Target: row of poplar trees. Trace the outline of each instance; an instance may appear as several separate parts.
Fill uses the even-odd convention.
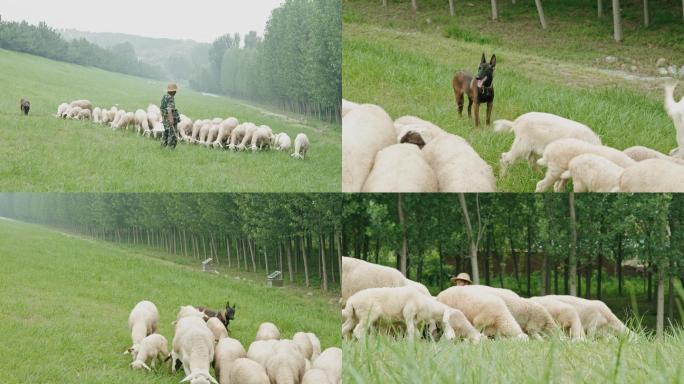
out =
[[[629,297],[642,282],[649,300],[655,299],[657,306],[656,326],[658,333],[662,333],[666,309],[670,320],[674,321],[684,295],[677,295],[684,273],[684,195],[654,194],[569,194],[415,194],[353,195],[345,205],[343,252],[358,258],[395,267],[408,277],[425,284],[435,292],[450,286],[449,278],[459,272],[469,272],[476,283],[512,289],[525,296],[552,294],[568,294],[593,299],[604,299],[608,279],[617,297]],[[628,267],[631,276],[631,280],[624,277]]]

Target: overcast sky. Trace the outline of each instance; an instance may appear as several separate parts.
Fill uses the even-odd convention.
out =
[[[261,36],[272,10],[280,5],[283,0],[119,0],[111,1],[89,0],[0,0],[0,12],[3,20],[19,21],[25,20],[32,24],[42,21],[55,28],[62,29],[69,28],[94,32],[115,32],[154,37],[162,37],[178,39],[189,39],[202,42],[211,42],[220,35],[238,32],[244,36],[249,30],[256,30]]]

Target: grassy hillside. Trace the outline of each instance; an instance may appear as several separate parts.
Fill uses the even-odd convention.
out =
[[[261,191],[265,192],[340,191],[340,126],[280,115],[230,99],[199,94],[182,88],[175,99],[180,112],[194,119],[235,116],[241,121],[250,121],[271,126],[275,132],[286,132],[293,138],[299,132],[306,132],[312,144],[306,161],[296,161],[284,153],[274,151],[254,154],[209,150],[194,146],[180,145],[175,152],[161,151],[158,142],[137,137],[129,132],[114,132],[110,129],[87,122],[67,121],[53,117],[60,102],[86,98],[98,106],[110,107],[115,104],[128,111],[146,107],[150,103],[159,104],[166,84],[144,79],[49,60],[33,56],[0,50],[0,82],[4,91],[0,97],[0,191],[180,191]],[[20,115],[18,103],[22,95],[31,99],[31,115],[27,118]]]
[[[81,239],[28,224],[0,220],[0,251],[4,271],[3,282],[0,286],[0,334],[3,340],[0,351],[4,357],[0,362],[5,382],[66,383],[105,383],[120,382],[153,383],[176,383],[182,379],[181,372],[174,376],[165,371],[148,374],[130,371],[130,357],[121,354],[130,343],[127,319],[130,310],[139,300],[146,299],[155,302],[160,312],[160,332],[171,342],[173,335],[172,323],[179,305],[190,304],[218,307],[228,300],[237,304],[236,319],[230,326],[231,334],[246,346],[252,341],[260,322],[269,321],[276,323],[287,338],[298,330],[310,330],[318,335],[324,348],[339,344],[339,312],[335,300],[323,295],[310,296],[299,290],[266,288],[261,284],[229,277],[208,275],[191,268],[155,258],[152,253],[127,249],[104,243]]]

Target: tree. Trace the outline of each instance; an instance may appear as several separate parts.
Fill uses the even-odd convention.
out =
[[[569,283],[570,295],[577,296],[577,278],[576,280],[577,272],[576,268],[577,246],[577,225],[575,205],[575,196],[573,191],[568,194],[568,199],[570,222],[570,227],[571,239],[569,259]]]
[[[247,49],[255,49],[257,46],[259,42],[259,38],[256,31],[250,31],[244,38],[244,48]]]
[[[612,0],[613,14],[614,36],[614,40],[617,42],[621,42],[623,39],[622,25],[621,21],[620,8],[620,0]]]
[[[477,229],[476,235],[473,231],[466,201],[463,193],[459,193],[458,198],[461,208],[469,241],[469,255],[471,262],[473,284],[479,284],[478,253],[478,247],[484,232],[485,226],[482,222],[480,214],[479,199],[477,194],[475,195],[476,203]]]

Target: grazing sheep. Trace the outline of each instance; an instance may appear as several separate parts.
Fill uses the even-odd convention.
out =
[[[130,126],[135,126],[136,118],[135,119],[135,114],[132,112],[128,112],[120,118],[117,125],[117,129],[124,129],[128,130]]]
[[[155,139],[158,138],[162,137],[162,136],[164,132],[164,128],[163,124],[159,122],[155,122],[150,131],[146,132],[147,136],[152,135]]]
[[[231,133],[230,142],[229,140],[228,148],[232,151],[238,150],[237,149],[238,143],[242,141],[245,135],[247,125],[243,123],[244,124],[239,124]]]
[[[228,332],[225,326],[217,317],[212,317],[207,320],[207,325],[214,335],[214,340],[217,342],[222,339],[228,337]]]
[[[70,103],[70,107],[78,107],[82,109],[87,109],[91,111],[92,112],[93,107],[91,102],[88,100],[75,100],[77,101],[73,101]]]
[[[63,103],[59,105],[55,117],[64,118],[66,117],[66,114],[69,108],[69,104],[65,103]]]
[[[298,332],[293,335],[292,340],[298,347],[303,356],[308,360],[312,360],[313,350],[313,346],[309,337],[305,332]]]
[[[79,107],[70,107],[68,111],[67,110],[66,118],[72,119],[76,119],[78,116],[78,115],[83,109]]]
[[[189,381],[192,384],[199,384],[218,383],[209,373],[210,364],[214,359],[214,337],[211,331],[201,317],[190,316],[180,318],[176,324],[176,330],[173,341],[172,364],[172,370],[175,374],[176,359],[182,362],[186,377],[180,382],[185,382]]]
[[[268,359],[265,364],[266,372],[273,384],[293,384],[300,383],[306,369],[306,359],[301,354],[295,344],[288,340],[280,340],[274,347],[274,353]]]
[[[633,146],[622,151],[631,158],[637,162],[653,158],[657,158],[670,161],[680,165],[684,165],[684,159],[680,159],[675,157],[669,156],[655,150],[646,147],[640,146]]]
[[[100,120],[100,124],[108,124],[112,122],[114,118],[115,114],[108,110],[104,109],[101,110]]]
[[[187,141],[188,137],[192,132],[193,124],[192,120],[186,117],[185,118],[181,118],[178,124],[177,125],[177,131],[178,139],[185,141]]]
[[[304,133],[300,133],[296,136],[295,141],[294,152],[290,155],[296,159],[304,159],[308,150],[310,145],[308,137]]]
[[[406,285],[406,278],[396,269],[367,262],[359,259],[342,256],[342,263],[341,286],[341,303],[344,307],[347,299],[359,291],[370,288],[389,287],[401,287]]]
[[[168,349],[168,343],[165,337],[156,333],[154,333],[142,339],[140,343],[137,351],[134,357],[134,361],[129,365],[134,369],[145,369],[149,371],[152,369],[146,363],[151,360],[151,366],[154,368],[158,360],[162,364],[169,354]]]
[[[573,192],[610,192],[614,190],[618,187],[620,176],[624,169],[611,161],[601,156],[589,153],[574,157],[568,164],[568,170],[561,175],[561,180],[573,179]]]
[[[271,339],[267,340],[257,340],[251,343],[247,351],[247,357],[265,367],[266,362],[268,359],[274,352],[275,345],[278,343],[278,339]]]
[[[81,120],[91,120],[92,116],[92,114],[90,110],[86,109],[81,109],[78,113],[76,117],[76,119]]]
[[[536,162],[540,165],[547,167],[545,178],[537,183],[536,192],[545,192],[552,184],[556,192],[562,191],[565,186],[565,181],[561,179],[561,175],[568,169],[568,164],[573,158],[582,154],[589,153],[601,156],[611,161],[621,167],[626,168],[635,163],[629,156],[618,150],[610,147],[588,143],[581,140],[569,138],[570,139],[559,139],[549,144],[544,151],[543,157]]]
[[[462,311],[449,307],[448,308],[448,322],[450,326],[453,330],[456,336],[466,339],[472,343],[476,344],[480,342],[483,335],[479,332],[475,328],[466,317]]]
[[[135,124],[136,134],[139,135],[149,130],[149,125],[147,112],[139,108],[134,114],[134,118]]]
[[[678,147],[674,149],[670,152],[670,156],[684,159],[684,97],[677,103],[674,98],[674,90],[677,84],[665,84],[665,109],[668,115],[673,121],[676,131],[676,140]]]
[[[328,378],[326,372],[317,368],[313,368],[306,371],[302,379],[302,384],[334,384]]]
[[[417,290],[424,295],[432,297],[431,293],[429,291],[426,286],[418,282],[416,282],[407,278],[405,280],[405,284],[406,286],[410,286]]]
[[[287,134],[283,132],[278,134],[274,136],[272,146],[276,149],[280,151],[289,151],[291,147],[292,143],[290,138]]]
[[[332,384],[337,384],[342,382],[342,365],[343,353],[341,349],[337,347],[331,347],[322,352],[318,358],[313,361],[312,370],[319,370],[324,372],[328,381]]]
[[[684,166],[676,164],[668,160],[656,159],[650,159],[639,162],[632,166],[625,169],[620,177],[619,188],[619,192],[684,192]]]
[[[123,110],[118,110],[116,111],[113,119],[111,124],[110,125],[112,129],[117,129],[119,122],[126,114],[125,110],[121,109]]]
[[[235,148],[239,151],[245,150],[248,143],[250,143],[253,135],[258,129],[258,128],[255,124],[251,123],[247,122],[249,123],[245,123],[245,127],[244,134],[242,141]]]
[[[312,362],[314,360],[320,355],[321,351],[321,346],[320,341],[317,336],[313,333],[311,332],[307,332],[306,334],[309,339],[312,346],[312,354],[311,358]]]
[[[579,315],[584,332],[589,336],[593,336],[599,333],[631,334],[631,332],[612,312],[601,300],[590,300],[568,295],[549,295],[545,297],[557,300],[573,306]]]
[[[260,324],[254,341],[275,340],[280,340],[280,333],[276,325],[269,322],[265,322]]]
[[[158,327],[159,315],[157,308],[152,302],[144,300],[136,304],[129,315],[128,322],[129,328],[131,332],[132,347],[128,351],[133,354],[137,353],[140,342],[147,336],[156,332]]]
[[[214,148],[218,148],[230,144],[230,137],[233,130],[239,125],[239,121],[235,117],[231,117],[221,122],[218,136],[213,144]]]
[[[248,358],[238,358],[233,364],[230,373],[230,384],[270,384],[270,380],[264,367],[258,363]],[[221,384],[225,384],[222,380]]]
[[[208,148],[210,148],[217,138],[220,130],[220,124],[212,124],[210,127],[209,131],[207,134],[204,145]]]
[[[547,145],[559,139],[573,138],[597,145],[601,145],[601,140],[590,128],[585,125],[553,114],[536,112],[530,112],[520,116],[513,122],[506,120],[498,120],[494,122],[494,132],[514,132],[515,138],[509,151],[502,153],[500,161],[500,176],[505,176],[508,167],[519,159],[526,158],[532,168],[537,168],[536,159],[542,156]]]
[[[342,116],[343,117],[347,114],[353,109],[359,106],[359,104],[342,99],[341,117]]]
[[[436,137],[424,146],[422,151],[427,162],[434,171],[437,177],[440,192],[496,192],[496,182],[492,169],[467,142],[458,136],[450,134],[443,134]]]
[[[100,123],[102,119],[102,109],[99,107],[97,107],[93,109],[92,116],[92,121],[95,123]]]
[[[514,337],[520,339],[528,339],[527,335],[522,330],[501,298],[491,294],[469,290],[457,286],[451,287],[443,291],[437,296],[437,300],[451,307],[462,311],[470,323],[477,329],[482,331],[485,335],[491,336],[499,335],[505,337]]]
[[[247,356],[247,352],[238,340],[226,337],[219,340],[215,348],[214,366],[216,375],[220,384],[233,383],[230,379],[231,370],[236,360],[240,358],[244,358]],[[212,319],[216,319],[214,316]]]
[[[271,128],[262,125],[258,128],[252,136],[251,143],[251,150],[253,151],[262,150],[270,147],[271,137],[273,136]]]
[[[570,305],[556,299],[546,296],[541,296],[539,297],[532,297],[531,300],[543,306],[549,313],[560,328],[574,340],[583,340],[585,335],[579,315],[573,306]]]
[[[201,127],[199,133],[199,138],[197,139],[197,143],[203,145],[207,143],[207,138],[212,127],[212,123],[210,122],[205,122]]]
[[[398,143],[408,143],[417,145],[421,149],[430,141],[439,136],[447,132],[436,125],[430,122],[414,116],[403,116],[394,121],[394,125]]]
[[[372,168],[377,152],[395,143],[396,139],[393,122],[390,117],[381,107],[369,104],[357,106],[344,115],[342,123],[342,192],[360,192]]]
[[[383,192],[387,193],[406,192],[437,192],[438,184],[436,175],[425,160],[421,151],[418,146],[411,144],[394,144],[377,152],[373,167],[364,184],[361,192]]]

